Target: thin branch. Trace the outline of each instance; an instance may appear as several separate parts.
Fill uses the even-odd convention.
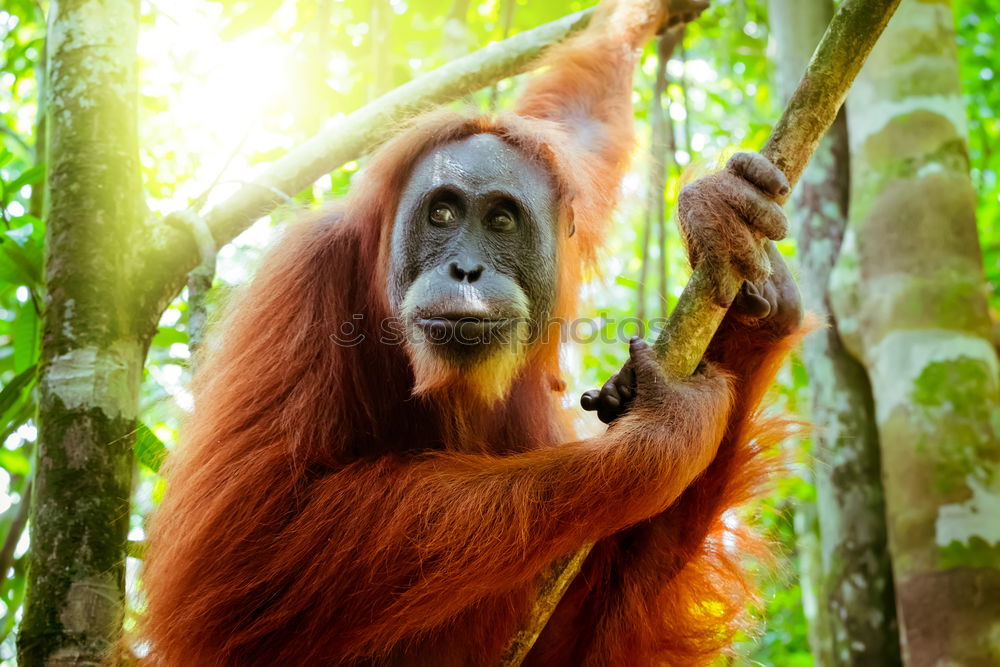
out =
[[[5,134],[16,142],[27,155],[32,155],[33,151],[31,145],[15,131],[5,124],[0,123],[0,133]]]
[[[208,320],[208,299],[216,272],[216,255],[211,255],[188,274],[187,286],[188,290],[188,342],[190,362],[190,369],[193,371],[200,357],[200,352],[205,336]]]
[[[218,250],[207,224],[197,213],[197,209],[193,207],[172,216],[171,220],[172,224],[182,224],[196,239],[202,261],[187,275],[188,299],[188,332],[190,357],[192,371],[198,359],[198,352],[203,341],[208,318],[207,313],[208,294],[211,289],[216,271],[216,262]]]
[[[488,46],[398,87],[352,113],[329,124],[317,135],[275,162],[249,186],[242,188],[227,200],[209,212],[206,218],[218,244],[222,245],[282,202],[269,193],[275,190],[291,194],[298,193],[322,176],[363,155],[393,132],[403,120],[439,104],[448,102],[480,89],[496,81],[524,71],[544,48],[583,28],[589,21],[591,12],[583,11]]]
[[[589,23],[593,9],[578,12],[496,43],[456,60],[400,86],[353,112],[329,123],[316,135],[271,164],[257,177],[207,213],[205,219],[219,248],[228,242],[258,219],[268,214],[294,194],[300,192],[324,175],[364,155],[398,128],[401,122],[436,105],[453,101],[503,79],[529,70],[544,49],[581,30]],[[139,301],[148,319],[157,320],[161,311],[182,288],[186,276],[201,260],[194,237],[176,225],[160,225],[155,228],[155,242],[148,244],[142,263],[147,283],[140,289]]]
[[[656,83],[656,97],[653,108],[652,146],[653,156],[653,167],[651,173],[651,188],[655,188],[651,194],[651,203],[660,243],[658,269],[660,282],[659,299],[661,317],[665,317],[668,311],[669,259],[668,254],[669,246],[663,193],[666,182],[668,161],[672,165],[675,159],[673,129],[669,113],[663,106],[663,99],[668,87],[667,66],[676,47],[683,42],[686,26],[682,26],[664,34],[657,44],[658,56],[660,63]]]
[[[216,174],[209,186],[189,204],[189,208],[195,212],[199,213],[216,187],[222,182],[222,178],[235,159],[242,151],[252,133],[254,127],[254,123],[248,123],[241,138],[231,150],[223,164]]]
[[[508,39],[513,24],[513,20],[516,7],[516,0],[501,0],[502,3],[501,8],[502,40]],[[491,89],[489,107],[492,112],[496,109],[499,95],[499,81],[494,83]]]
[[[682,126],[684,141],[684,150],[688,156],[689,161],[693,154],[691,143],[690,102],[688,94],[687,66],[688,62],[688,56],[686,48],[682,41],[680,48],[681,72],[679,84],[682,96],[682,102],[684,113],[684,118]]]
[[[22,491],[20,503],[0,551],[0,582],[6,579],[7,574],[13,563],[15,550],[26,526],[29,514],[33,485],[29,479]]]
[[[654,224],[660,237],[661,255],[659,262],[659,278],[664,284],[663,294],[665,299],[666,289],[666,246],[664,204],[663,196],[666,177],[666,159],[674,159],[669,149],[673,139],[667,136],[669,117],[664,114],[663,99],[668,86],[667,65],[677,45],[683,37],[684,26],[665,31],[657,41],[657,55],[654,88],[649,116],[651,127],[651,137],[650,146],[651,158],[649,172],[648,195],[642,238],[642,252],[637,295],[638,308],[637,319],[644,320],[646,315],[647,283],[650,271],[650,247]]]

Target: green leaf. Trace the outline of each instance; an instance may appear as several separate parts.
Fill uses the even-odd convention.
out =
[[[23,214],[12,219],[12,223],[20,223],[6,231],[5,235],[12,239],[20,246],[25,247],[40,237],[38,233],[42,226],[42,221],[38,218],[29,214]]]
[[[0,466],[10,474],[12,475],[29,476],[31,469],[31,464],[27,456],[20,451],[12,451],[4,448],[0,448]]]
[[[0,253],[10,261],[0,262],[0,280],[13,284],[24,285],[38,288],[42,286],[42,251],[40,246],[33,237],[34,229],[34,224],[30,222],[22,226],[8,230],[0,234]]]
[[[147,548],[147,543],[144,541],[129,540],[127,544],[127,555],[132,558],[141,559],[145,559]]]
[[[29,390],[27,397],[29,400],[25,400],[9,414],[9,418],[4,427],[0,428],[0,443],[4,443],[10,435],[14,433],[18,428],[29,420],[35,417],[37,405],[34,400],[30,400],[33,396]]]
[[[39,319],[33,305],[30,301],[21,305],[16,314],[12,326],[14,357],[14,371],[20,372],[34,365],[37,361],[39,349]]]
[[[0,424],[6,426],[11,420],[24,399],[29,396],[36,379],[37,366],[32,366],[17,374],[0,392]]]
[[[24,185],[35,185],[43,180],[45,176],[45,165],[37,164],[25,170],[16,178],[7,185],[8,191],[13,192],[18,192]]]
[[[161,327],[157,332],[152,341],[152,346],[159,346],[168,348],[171,344],[180,343],[189,343],[189,335],[184,331],[180,331],[173,327]]]
[[[26,276],[17,264],[13,261],[8,261],[4,247],[4,243],[0,242],[0,283],[5,283],[11,285],[21,285],[26,283]]]
[[[140,463],[154,472],[158,472],[162,463],[168,452],[168,450],[164,443],[142,422],[138,422],[135,441],[135,454]]]

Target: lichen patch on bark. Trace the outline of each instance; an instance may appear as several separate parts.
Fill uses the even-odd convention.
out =
[[[94,346],[73,349],[52,359],[42,378],[47,390],[61,399],[68,409],[98,407],[110,417],[134,418],[136,413],[124,414],[129,410],[133,410],[141,376],[145,345],[137,341],[120,340],[102,348]]]
[[[965,358],[977,361],[995,378],[998,372],[996,354],[989,342],[981,338],[944,330],[901,330],[888,333],[867,355],[871,361],[871,372],[879,390],[876,399],[877,417],[880,423],[884,423],[896,407],[909,405],[913,397],[916,381],[927,365],[937,362],[952,362]]]
[[[954,542],[967,543],[978,537],[988,544],[1000,546],[1000,476],[989,473],[983,473],[979,475],[970,474],[965,480],[972,497],[961,503],[949,504],[940,506],[936,526],[936,543],[941,546],[947,546]]]
[[[115,578],[97,575],[72,582],[59,617],[65,631],[69,633],[82,633],[97,628],[106,628],[106,636],[115,636],[121,621],[121,598]]]

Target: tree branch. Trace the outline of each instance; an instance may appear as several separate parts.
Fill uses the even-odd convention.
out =
[[[800,82],[761,153],[783,171],[793,187],[823,135],[833,122],[858,72],[901,0],[844,0],[812,58]],[[688,377],[696,368],[728,309],[716,304],[712,296],[714,287],[703,270],[696,267],[670,318],[654,345],[659,361],[670,377]],[[541,588],[534,609],[521,630],[513,639],[503,665],[509,667],[520,665],[583,564],[593,545],[589,544],[555,564]],[[734,299],[743,281],[734,276],[724,289],[730,303]]]
[[[20,502],[0,551],[0,583],[5,580],[14,560],[14,553],[27,523],[31,504],[32,488],[32,481],[28,480],[22,490]]]
[[[667,307],[667,243],[665,230],[664,193],[667,160],[674,161],[672,129],[669,119],[669,114],[665,112],[662,99],[666,92],[668,83],[667,66],[678,43],[683,40],[685,28],[681,26],[664,31],[657,40],[656,70],[651,105],[648,113],[651,127],[649,178],[646,209],[642,235],[641,260],[637,291],[637,318],[644,322],[646,315],[647,281],[650,271],[650,248],[653,226],[656,225],[660,239],[659,277],[661,281],[660,300],[665,315]]]
[[[581,30],[589,23],[593,10],[587,9],[521,33],[458,59],[400,86],[344,117],[331,122],[315,136],[277,160],[226,200],[209,211],[204,217],[219,247],[230,241],[251,224],[324,175],[365,154],[397,129],[401,122],[436,105],[453,101],[503,79],[529,70],[544,49]],[[154,239],[143,263],[148,278],[139,305],[154,321],[183,285],[185,276],[201,261],[194,237],[178,219],[177,213],[167,219],[169,224],[156,225]]]
[[[826,131],[834,121],[858,72],[901,0],[846,0],[840,7],[815,52],[800,82],[761,152],[785,173],[790,185],[794,186]],[[693,373],[727,310],[715,304],[711,297],[712,287],[697,266],[669,321],[654,346],[665,370],[676,377],[685,377]],[[730,295],[729,302],[736,296],[742,281],[734,277],[724,291]]]
[[[365,154],[397,129],[401,121],[433,106],[451,101],[490,85],[496,81],[525,71],[543,49],[582,29],[589,21],[592,11],[581,11],[494,44],[454,61],[398,87],[343,118],[329,124],[319,134],[277,160],[262,174],[208,213],[205,218],[219,246],[228,242],[253,222],[269,212],[285,200],[276,193],[284,193],[290,197],[307,187],[323,175]]]

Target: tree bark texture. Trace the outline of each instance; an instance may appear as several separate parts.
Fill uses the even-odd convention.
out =
[[[144,217],[138,156],[136,46],[139,15],[139,0],[64,0],[50,4],[48,34],[48,214],[46,245],[46,297],[41,357],[39,429],[34,490],[30,516],[30,545],[28,590],[18,642],[19,665],[100,665],[119,637],[123,610],[125,559],[132,466],[132,435],[144,356],[153,328],[136,325],[132,286],[135,256],[130,252]]]
[[[780,168],[793,189],[822,138],[834,122],[856,76],[899,4],[900,0],[845,0],[840,6],[761,152],[763,156]],[[728,309],[717,302],[716,294],[728,295],[727,302],[731,303],[743,283],[735,274],[721,285],[699,264],[694,270],[667,323],[653,344],[658,362],[668,377],[685,378],[693,374]],[[586,544],[575,554],[559,560],[552,567],[533,608],[523,627],[512,640],[504,665],[518,666],[533,644],[532,631],[543,626],[594,544]]]
[[[850,99],[848,117],[852,173],[849,227],[833,278],[834,309],[843,338],[865,363],[872,384],[880,442],[903,657],[907,665],[992,665],[1000,663],[1000,519],[1000,395],[975,218],[975,196],[968,172],[964,103],[961,96],[952,9],[947,0],[904,0],[862,73]]]
[[[817,597],[810,620],[810,640],[817,666],[881,665],[888,667],[899,663],[899,646],[887,538],[877,432],[871,390],[865,369],[843,346],[829,304],[828,284],[846,229],[849,188],[849,160],[846,119],[843,110],[813,156],[794,195],[791,215],[796,235],[804,306],[830,324],[805,339],[803,355],[809,377],[814,466],[821,554],[815,582],[803,582],[803,588],[811,587]],[[771,25],[777,46],[778,74],[783,95],[789,97],[833,13],[832,0],[770,0]]]

